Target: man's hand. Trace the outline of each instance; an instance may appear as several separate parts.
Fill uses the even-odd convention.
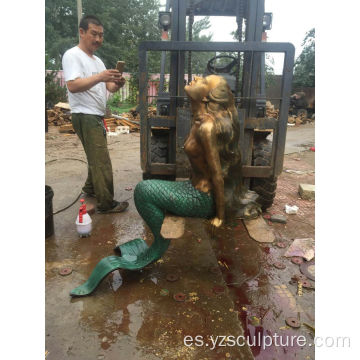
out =
[[[116,91],[125,84],[125,80],[122,75],[119,71],[114,69],[105,70],[100,73],[94,75],[87,78],[78,78],[74,80],[71,80],[66,83],[68,88],[70,92],[74,93],[86,91],[90,89],[94,86],[101,82],[105,82],[107,90],[111,92],[115,92]]]
[[[122,75],[121,78],[118,80],[114,81],[110,81],[106,83],[106,86],[107,90],[113,93],[117,91],[122,87],[123,87],[126,81],[124,77],[123,79]]]
[[[121,76],[120,80],[116,81],[115,80],[115,84],[119,86],[119,88],[123,87],[124,86],[126,81],[124,77]]]
[[[122,75],[118,70],[114,69],[108,69],[110,70],[105,70],[102,72],[98,74],[101,82],[117,82],[121,80],[122,76]]]

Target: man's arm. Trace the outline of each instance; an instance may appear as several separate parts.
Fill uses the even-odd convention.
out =
[[[111,70],[105,70],[102,72],[94,75],[87,78],[77,78],[74,80],[70,80],[66,82],[69,92],[74,93],[83,92],[88,90],[100,82],[105,82],[108,89],[108,83],[114,81],[119,82],[121,79],[121,75],[118,70],[109,69]],[[112,90],[107,89],[110,91]]]

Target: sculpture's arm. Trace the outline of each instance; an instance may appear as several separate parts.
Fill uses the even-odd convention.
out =
[[[201,144],[204,150],[206,160],[211,174],[211,178],[214,188],[214,194],[216,206],[216,216],[211,222],[212,226],[219,227],[223,223],[225,214],[224,185],[219,154],[217,146],[216,135],[216,131],[215,127],[214,120],[211,115],[204,115],[200,125],[198,134],[200,139]]]

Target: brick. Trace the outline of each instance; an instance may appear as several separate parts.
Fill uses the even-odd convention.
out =
[[[275,214],[270,217],[270,221],[280,223],[285,223],[283,224],[287,223],[287,218],[284,216],[279,214]]]
[[[300,184],[299,187],[298,191],[301,198],[305,200],[315,200],[315,185],[309,184]]]

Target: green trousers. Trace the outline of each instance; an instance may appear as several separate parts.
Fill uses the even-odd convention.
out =
[[[97,199],[97,206],[99,210],[110,210],[113,206],[113,199],[114,195],[112,167],[107,145],[106,132],[104,126],[102,116],[77,113],[72,113],[72,122],[74,130],[80,139],[87,157],[88,165],[88,176],[84,186],[83,191],[89,194],[95,194]]]

